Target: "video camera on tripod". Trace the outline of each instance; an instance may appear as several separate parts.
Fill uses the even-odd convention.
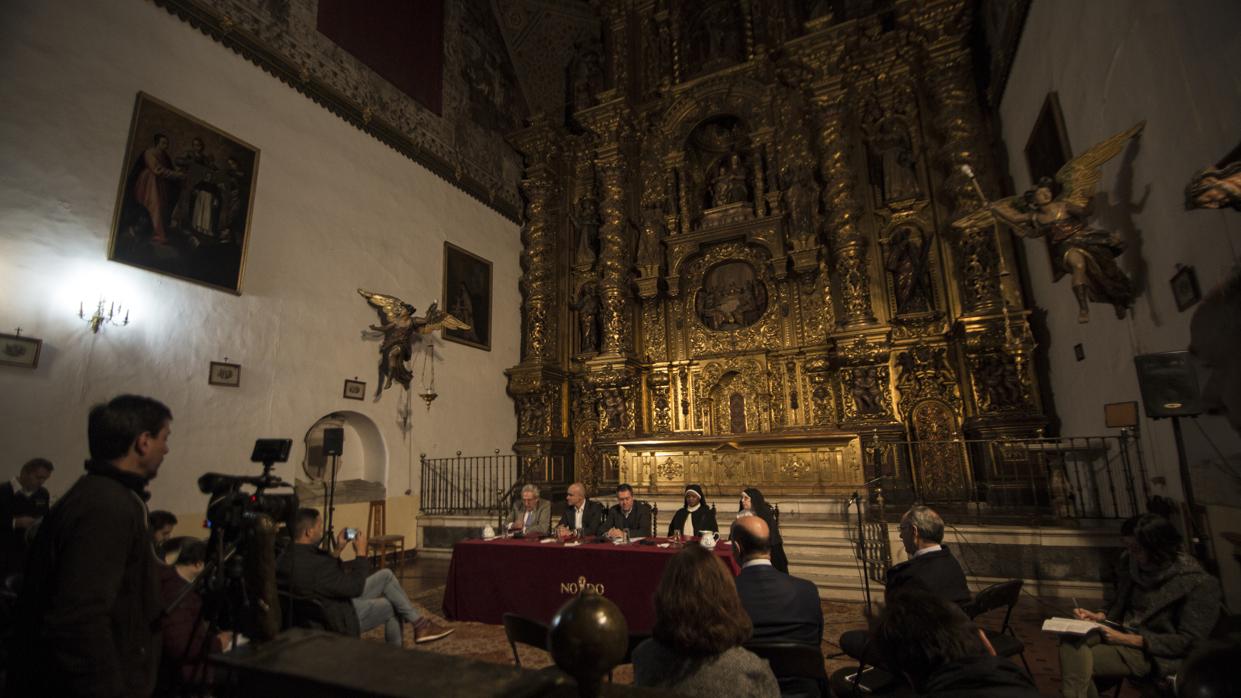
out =
[[[228,542],[238,540],[246,526],[264,513],[274,522],[285,522],[290,528],[299,505],[296,493],[271,494],[266,491],[271,488],[292,486],[270,472],[273,464],[287,462],[292,443],[291,439],[257,439],[250,460],[263,463],[263,473],[259,476],[234,476],[208,472],[198,479],[199,491],[211,495],[207,511],[206,524],[211,530],[213,539],[219,534]],[[243,485],[254,486],[254,492],[246,492],[241,489]]]

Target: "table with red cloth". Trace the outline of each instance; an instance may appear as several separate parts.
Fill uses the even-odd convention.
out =
[[[455,544],[451,559],[443,605],[445,617],[455,620],[500,624],[504,613],[510,612],[546,623],[550,622],[556,611],[586,584],[618,605],[625,616],[631,633],[648,633],[655,622],[654,594],[667,563],[679,550],[677,546],[661,547],[636,543],[618,545],[606,542],[566,546],[558,542],[543,543],[527,539],[505,539],[492,541],[470,540]],[[727,542],[719,541],[714,551],[735,576],[739,572]]]

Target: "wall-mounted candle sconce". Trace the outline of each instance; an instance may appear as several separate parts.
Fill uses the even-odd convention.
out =
[[[92,332],[97,334],[103,325],[108,324],[120,326],[129,325],[129,312],[114,302],[108,304],[105,300],[100,299],[92,315],[88,316],[84,314],[84,303],[80,303],[78,316],[88,324]],[[125,316],[120,320],[122,311]]]

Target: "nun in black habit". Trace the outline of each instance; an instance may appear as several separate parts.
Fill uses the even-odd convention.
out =
[[[685,493],[684,506],[676,511],[671,520],[668,530],[668,536],[673,536],[679,533],[684,536],[697,536],[699,532],[709,530],[718,533],[719,529],[717,524],[714,510],[708,506],[703,489],[699,484],[692,484],[687,486]]]
[[[764,496],[758,488],[745,488],[742,493],[740,501],[739,516],[747,512],[762,519],[768,526],[770,533],[771,558],[772,566],[781,572],[788,573],[788,561],[783,547],[783,543],[773,507],[766,502]]]

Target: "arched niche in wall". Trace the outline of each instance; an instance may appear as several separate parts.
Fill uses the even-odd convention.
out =
[[[386,447],[376,424],[368,416],[352,411],[337,411],[319,418],[307,430],[304,437],[305,455],[296,472],[295,485],[301,504],[307,506],[323,506],[332,483],[333,468],[335,473],[334,505],[386,499],[385,475],[387,463]],[[340,428],[343,434],[343,449],[338,458],[324,454],[324,432],[331,428]]]

